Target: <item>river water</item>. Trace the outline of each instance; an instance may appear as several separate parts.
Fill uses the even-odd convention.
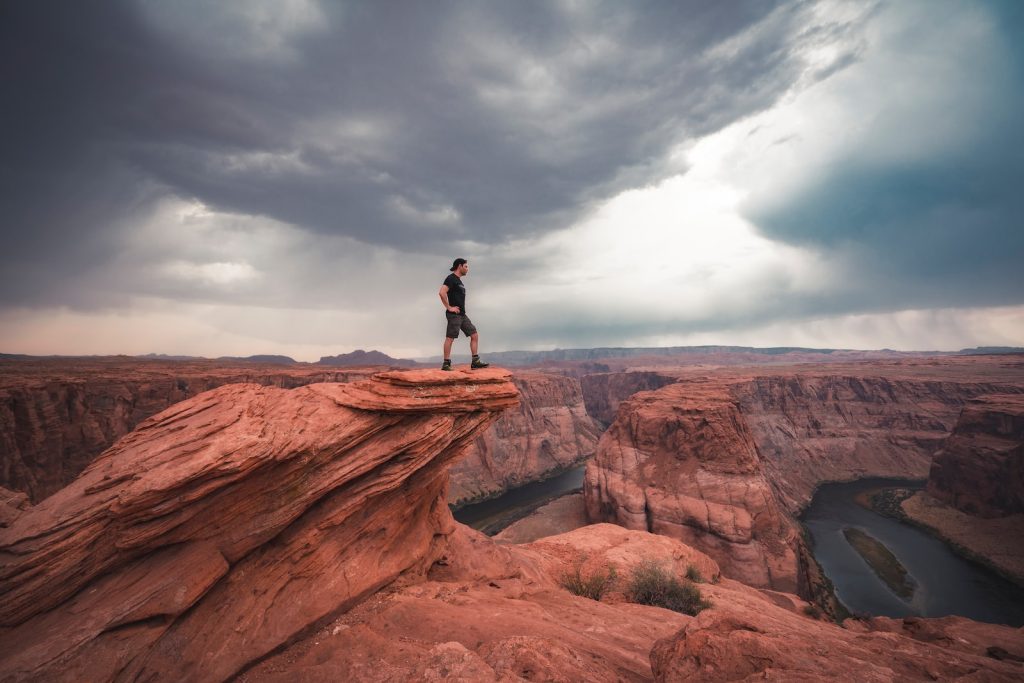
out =
[[[856,482],[821,485],[801,519],[812,538],[814,555],[834,584],[837,596],[851,612],[872,615],[898,617],[914,615],[932,617],[960,615],[979,621],[1024,626],[1024,590],[987,569],[956,555],[947,544],[916,527],[876,513],[861,506],[854,500],[857,494],[867,490],[892,486],[911,488],[922,486],[895,479],[863,479]],[[896,557],[918,584],[913,597],[905,601],[892,592],[844,538],[843,527],[860,528],[885,545]]]
[[[489,535],[494,535],[517,520],[526,516],[543,505],[565,494],[581,490],[583,485],[585,466],[580,466],[543,481],[533,482],[509,491],[498,497],[454,510],[453,515],[457,521]]]

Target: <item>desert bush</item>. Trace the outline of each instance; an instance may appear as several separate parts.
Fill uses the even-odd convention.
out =
[[[696,583],[702,583],[705,581],[699,569],[693,564],[688,564],[685,576],[689,580]]]
[[[633,567],[626,591],[627,598],[634,603],[657,606],[690,615],[695,615],[711,605],[702,596],[699,588],[690,581],[682,580],[673,575],[657,562],[647,559]]]
[[[596,569],[588,575],[584,574],[583,567],[585,557],[575,561],[572,569],[562,575],[560,582],[563,587],[576,595],[599,601],[613,586],[617,577],[617,573],[614,566],[608,565],[603,569]]]
[[[819,619],[822,617],[823,613],[819,607],[813,603],[810,603],[804,606],[803,611],[805,615],[814,619]]]

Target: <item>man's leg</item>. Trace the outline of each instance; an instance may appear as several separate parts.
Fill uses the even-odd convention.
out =
[[[478,345],[479,337],[478,333],[474,331],[470,336],[472,359],[470,369],[486,368],[490,365],[480,360],[478,353]]]
[[[442,370],[451,370],[451,351],[454,339],[446,336],[444,343],[444,349]]]

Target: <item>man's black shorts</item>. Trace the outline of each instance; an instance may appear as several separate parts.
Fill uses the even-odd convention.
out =
[[[447,324],[446,337],[454,339],[458,337],[460,329],[466,336],[470,336],[478,331],[467,315],[446,312]]]

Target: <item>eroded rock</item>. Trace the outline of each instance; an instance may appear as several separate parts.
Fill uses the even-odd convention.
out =
[[[494,369],[472,373],[429,371],[378,374],[371,380],[350,384],[319,384],[288,390],[252,385],[228,385],[185,401],[151,418],[94,461],[72,484],[17,517],[9,527],[0,529],[0,624],[7,628],[0,668],[16,679],[110,680],[114,677],[223,680],[325,618],[354,604],[404,572],[426,571],[454,528],[445,500],[448,464],[506,408],[517,405],[517,393],[507,373]]]

